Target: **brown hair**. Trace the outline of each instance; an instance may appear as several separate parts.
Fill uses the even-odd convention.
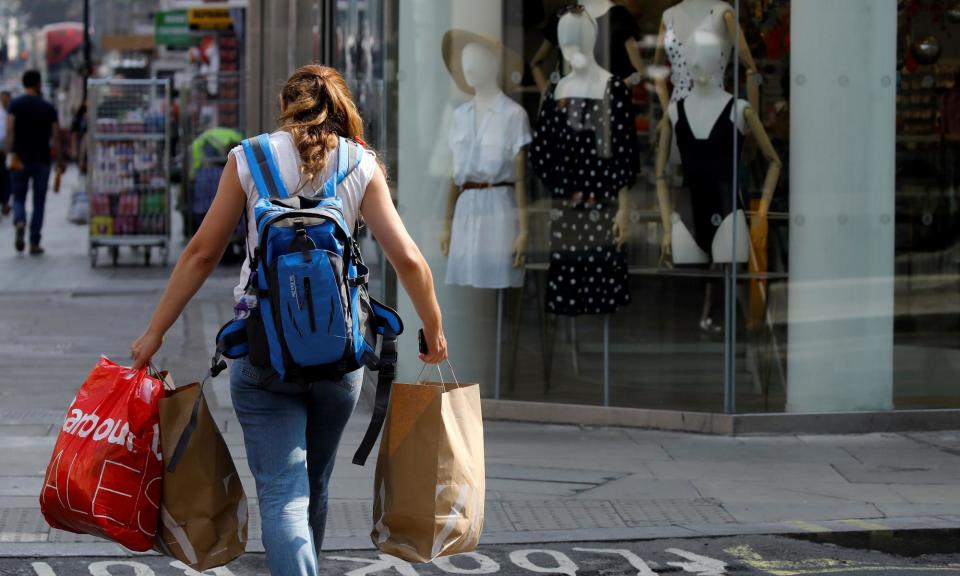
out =
[[[333,68],[316,64],[301,66],[288,79],[281,93],[283,104],[279,120],[280,128],[290,133],[301,158],[301,173],[306,183],[311,182],[323,172],[330,151],[338,145],[338,137],[348,138],[363,144],[363,124],[348,87],[340,74]]]

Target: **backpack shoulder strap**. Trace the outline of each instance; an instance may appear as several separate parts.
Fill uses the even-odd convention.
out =
[[[398,355],[397,346],[397,334],[387,325],[381,337],[381,349],[379,357],[377,385],[373,413],[366,432],[352,460],[353,464],[363,466],[374,446],[386,419],[393,381],[396,376],[396,367]]]
[[[403,322],[396,311],[371,297],[370,302],[373,313],[374,333],[381,341],[379,358],[367,366],[370,370],[378,370],[378,375],[374,408],[367,430],[353,458],[353,464],[363,466],[374,446],[384,424],[388,409],[392,385],[395,376],[398,357],[397,338],[403,331]]]
[[[349,139],[340,137],[338,141],[337,156],[337,167],[336,171],[324,184],[322,191],[322,198],[333,198],[336,194],[336,188],[352,171],[358,167],[363,155],[363,149],[359,144]]]
[[[269,134],[263,134],[259,136],[243,140],[242,144],[246,160],[255,184],[260,199],[279,198],[286,198],[288,193],[280,175],[280,171],[270,145]]]

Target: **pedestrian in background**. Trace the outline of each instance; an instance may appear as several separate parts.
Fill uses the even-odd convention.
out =
[[[8,151],[7,166],[10,171],[10,181],[15,227],[15,248],[19,253],[25,249],[24,239],[26,227],[26,198],[32,182],[33,198],[29,238],[31,255],[39,255],[44,252],[40,245],[46,197],[52,161],[56,160],[60,171],[62,163],[59,137],[54,137],[59,131],[56,109],[41,97],[42,78],[37,70],[28,70],[23,74],[22,81],[25,93],[10,102],[6,124],[6,147]],[[51,156],[51,140],[53,151]]]
[[[306,386],[280,381],[273,369],[254,366],[246,356],[233,362],[230,376],[231,396],[243,433],[248,460],[255,479],[262,522],[262,537],[271,574],[278,576],[316,576],[327,514],[328,486],[342,433],[358,399],[363,379],[363,368],[332,381],[318,381]],[[328,179],[336,176],[339,136],[362,143],[363,124],[346,84],[336,69],[311,64],[295,71],[281,91],[279,128],[268,137],[285,186],[293,194],[312,198]],[[254,206],[259,197],[241,146],[231,150],[214,199],[196,234],[182,253],[145,333],[131,347],[135,369],[146,365],[160,347],[166,333],[219,262],[243,213],[247,212],[249,254],[258,245]],[[393,265],[422,322],[429,354],[420,354],[421,361],[438,364],[448,356],[431,270],[404,226],[393,203],[383,171],[371,149],[364,149],[359,165],[336,188],[347,222],[358,222],[361,215]],[[235,304],[240,305],[250,268],[249,260],[242,267],[240,283],[234,293]]]
[[[3,147],[0,151],[0,216],[5,216],[9,214],[11,210],[10,205],[10,188],[9,173],[6,166],[6,158],[7,152],[6,145],[7,113],[11,99],[11,95],[9,91],[0,91],[0,143],[3,143]]]

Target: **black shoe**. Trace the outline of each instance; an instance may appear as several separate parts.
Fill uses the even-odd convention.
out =
[[[11,211],[11,206],[10,208],[9,204],[5,204],[1,206],[0,207],[0,213],[4,216],[9,215]]]
[[[15,248],[17,252],[23,252],[25,245],[25,226],[22,222],[16,225],[15,236]]]
[[[29,251],[30,256],[36,256],[41,255],[45,252],[43,248],[37,244],[31,244]]]

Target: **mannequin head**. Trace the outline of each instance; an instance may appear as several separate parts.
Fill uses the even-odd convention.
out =
[[[464,47],[462,53],[462,67],[465,82],[472,88],[476,89],[496,85],[499,72],[499,62],[497,57],[488,47],[476,42],[471,42]]]
[[[723,53],[724,45],[723,39],[714,32],[706,29],[699,29],[692,34],[690,40],[689,69],[695,84],[716,84],[723,79],[717,77],[724,68],[724,57]]]
[[[575,72],[587,68],[590,64],[595,62],[594,51],[597,38],[597,27],[595,21],[584,11],[579,12],[568,12],[560,18],[557,29],[557,35],[559,46],[564,58],[568,61]]]

